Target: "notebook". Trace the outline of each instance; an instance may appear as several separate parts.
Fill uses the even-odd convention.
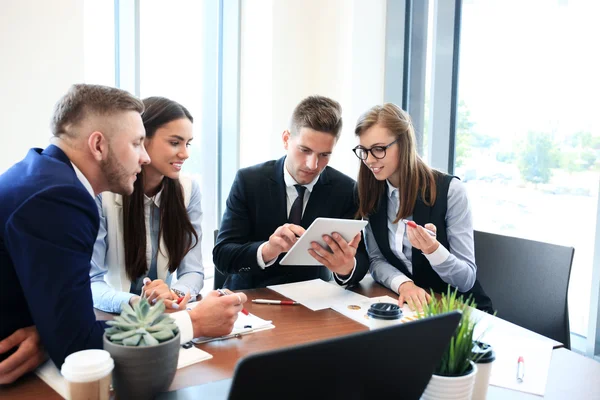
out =
[[[233,378],[160,394],[159,399],[164,400],[205,399],[338,399],[354,399],[391,397],[405,399],[419,399],[460,320],[460,312],[454,312],[417,321],[407,324],[402,324],[301,345],[253,354],[241,359],[236,366]]]

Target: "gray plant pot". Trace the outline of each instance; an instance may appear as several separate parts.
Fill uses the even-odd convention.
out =
[[[105,334],[103,338],[104,347],[111,355],[114,361],[113,380],[113,386],[118,399],[137,399],[144,400],[153,398],[160,392],[167,391],[176,373],[180,343],[180,332],[175,337],[156,346],[142,347],[131,347],[115,344],[109,341]]]

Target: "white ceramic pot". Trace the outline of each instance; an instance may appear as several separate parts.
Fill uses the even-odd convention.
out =
[[[457,377],[451,377],[435,375],[433,374],[420,400],[471,400],[473,391],[474,384],[477,372],[477,366],[471,361],[472,369],[468,374]]]

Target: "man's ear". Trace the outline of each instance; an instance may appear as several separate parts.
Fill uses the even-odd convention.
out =
[[[290,134],[289,130],[284,130],[282,134],[282,138],[285,150],[288,150],[288,144],[291,137],[291,132]]]
[[[94,158],[98,161],[102,161],[108,157],[108,142],[106,138],[102,133],[98,131],[94,131],[88,138],[88,142],[87,143],[91,153]]]

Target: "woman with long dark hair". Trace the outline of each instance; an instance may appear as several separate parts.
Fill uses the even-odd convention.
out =
[[[375,280],[399,294],[400,306],[406,301],[411,309],[419,309],[430,300],[430,291],[445,293],[449,285],[467,296],[472,294],[479,308],[491,312],[491,302],[476,279],[476,272],[471,211],[465,187],[457,178],[432,169],[417,155],[414,130],[409,115],[394,104],[388,103],[381,106],[375,106],[359,117],[355,130],[360,142],[353,150],[361,161],[358,179],[359,205],[358,217],[370,219],[365,232],[366,244],[370,260],[370,271]]]
[[[152,303],[162,298],[169,309],[176,310],[180,308],[177,300],[189,293],[192,299],[199,295],[203,285],[204,274],[200,242],[202,235],[200,223],[202,215],[199,187],[198,183],[180,174],[181,168],[188,156],[188,147],[193,138],[192,129],[193,118],[186,108],[174,101],[161,97],[151,97],[143,100],[145,108],[142,118],[146,133],[144,143],[151,162],[143,167],[135,182],[133,192],[129,197],[106,192],[96,198],[101,217],[100,227],[92,258],[90,274],[94,307],[109,312],[120,312],[123,301],[133,303],[144,293]],[[178,278],[174,284],[174,272]]]

